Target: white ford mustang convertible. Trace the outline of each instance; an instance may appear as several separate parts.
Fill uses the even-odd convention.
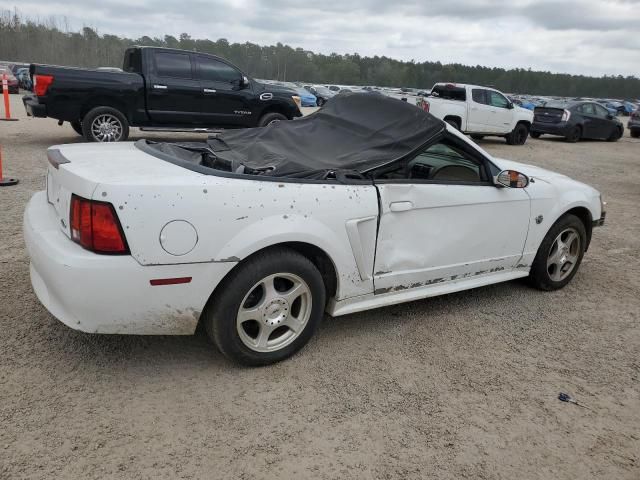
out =
[[[135,143],[59,145],[48,149],[47,190],[35,194],[26,208],[24,226],[33,289],[47,310],[69,327],[86,332],[120,334],[192,334],[201,322],[216,345],[229,358],[248,365],[270,364],[290,356],[308,342],[325,313],[336,316],[525,277],[542,290],[562,289],[575,275],[591,240],[592,228],[605,222],[600,192],[561,174],[493,157],[440,120],[409,104],[375,94],[342,94],[310,117],[254,129],[228,131],[198,143],[157,143],[141,140]]]

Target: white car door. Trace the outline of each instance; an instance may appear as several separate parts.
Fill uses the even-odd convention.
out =
[[[530,216],[530,199],[524,188],[498,188],[491,182],[486,159],[479,152],[471,153],[471,147],[447,133],[445,139],[422,152],[395,172],[389,172],[375,176],[380,197],[381,211],[374,270],[375,291],[379,293],[453,281],[474,276],[497,274],[514,268],[521,257],[527,236]]]
[[[489,115],[492,108],[487,104],[486,95],[486,89],[472,88],[471,94],[471,99],[467,101],[468,105],[467,127],[466,131],[472,133],[476,132],[481,133],[488,132],[487,125]]]
[[[505,134],[510,132],[512,129],[513,108],[510,108],[511,102],[503,95],[499,92],[492,90],[486,90],[488,102],[490,107],[487,124],[490,132]]]

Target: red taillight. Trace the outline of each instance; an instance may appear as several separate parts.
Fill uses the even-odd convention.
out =
[[[51,75],[43,75],[36,74],[34,77],[34,83],[33,90],[36,96],[45,96],[49,87],[52,83],[55,78]]]
[[[123,232],[113,206],[109,203],[84,199],[72,194],[70,213],[70,225],[71,239],[86,249],[97,253],[108,254],[128,254],[129,252]]]

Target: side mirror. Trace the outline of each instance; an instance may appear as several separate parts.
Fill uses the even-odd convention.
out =
[[[609,113],[608,113],[606,118],[610,120],[613,120],[615,118],[613,114]]]
[[[514,104],[513,102],[509,102],[508,107],[508,109],[514,109],[515,107],[514,108]]]
[[[526,188],[529,184],[530,180],[527,176],[517,171],[513,170],[504,170],[499,173],[494,179],[494,183],[497,187],[518,188]]]

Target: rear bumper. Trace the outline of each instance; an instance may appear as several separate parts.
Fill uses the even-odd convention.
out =
[[[572,127],[565,122],[556,123],[552,123],[534,122],[531,127],[530,131],[536,133],[546,134],[550,134],[562,136],[566,136],[569,134]]]
[[[46,105],[39,103],[37,98],[33,95],[25,95],[22,99],[27,115],[40,118],[46,118],[47,116]]]
[[[23,228],[25,241],[30,258],[30,272],[33,289],[41,303],[58,319],[71,328],[91,333],[142,334],[192,334],[195,330],[201,312],[214,288],[235,263],[213,263],[153,266],[142,266],[131,256],[119,256],[99,255],[85,250],[73,242],[62,232],[57,223],[54,208],[47,201],[46,192],[38,192],[30,200],[25,211]],[[151,286],[150,279],[192,277],[191,283],[175,285]]]

